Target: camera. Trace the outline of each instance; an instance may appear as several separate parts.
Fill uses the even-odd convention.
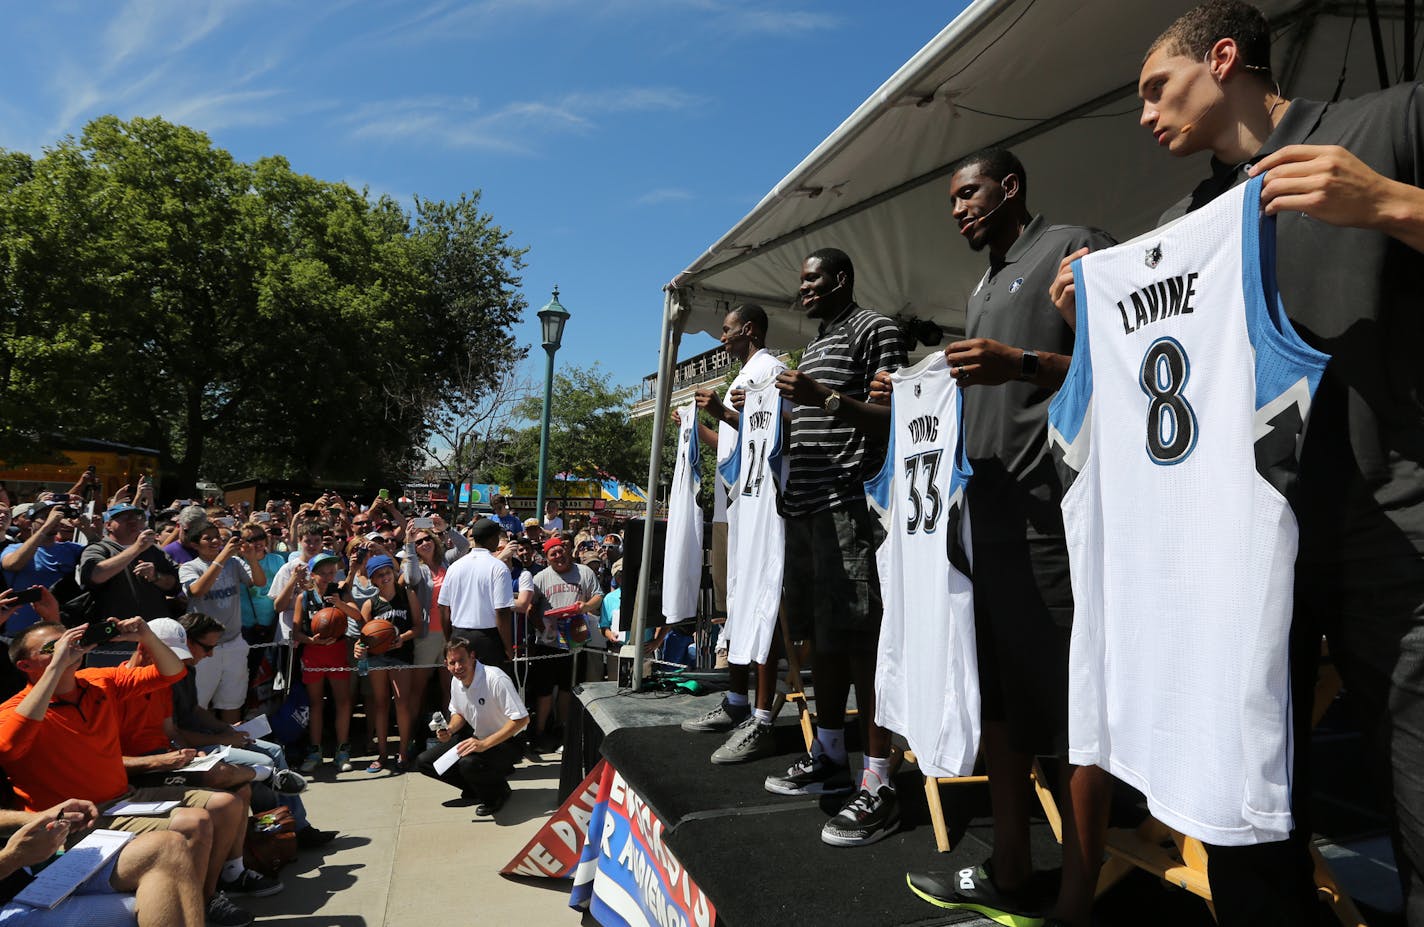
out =
[[[37,586],[30,588],[16,591],[15,595],[17,603],[26,604],[31,604],[39,601],[45,591],[44,587]]]
[[[106,643],[117,635],[119,631],[117,622],[110,619],[105,621],[91,622],[81,637],[79,642],[81,646],[90,646]]]

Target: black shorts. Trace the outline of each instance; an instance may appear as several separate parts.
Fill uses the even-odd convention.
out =
[[[786,536],[783,611],[792,640],[813,640],[815,652],[829,653],[874,652],[883,613],[875,562],[875,551],[884,535],[860,499],[841,508],[785,519]]]
[[[466,628],[453,628],[451,636],[461,638],[468,641],[472,652],[476,660],[484,665],[498,667],[514,680],[513,664],[509,661],[503,640],[497,628],[470,629]]]
[[[1072,618],[1072,602],[1066,548],[1062,539],[1028,539],[1018,542],[974,544],[973,572],[977,653],[983,721],[1006,723],[1011,744],[1016,751],[1038,755],[1066,756],[1068,713],[1068,660]]]
[[[527,664],[528,670],[526,681],[526,698],[534,699],[550,695],[557,688],[569,691],[573,683],[573,657],[570,651],[550,645],[535,643],[531,649],[531,656],[538,658]]]

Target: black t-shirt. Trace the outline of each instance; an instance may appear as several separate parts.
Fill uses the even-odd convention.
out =
[[[222,732],[211,728],[199,720],[196,713],[199,706],[196,682],[196,671],[191,671],[172,685],[172,717],[175,726],[181,730],[209,734]]]
[[[1061,506],[1062,487],[1049,450],[1047,430],[1048,407],[1055,391],[1026,382],[1015,381],[995,386],[974,386],[963,390],[965,448],[974,472],[967,488],[974,544],[1001,542],[1022,543],[1026,537],[1063,538]],[[1048,290],[1063,257],[1084,246],[1097,250],[1116,244],[1105,232],[1078,226],[1050,225],[1040,214],[1029,223],[1000,263],[993,263],[967,304],[966,338],[987,338],[1014,347],[1071,356],[1074,334],[1048,298]]]
[[[386,620],[395,626],[401,634],[414,629],[413,619],[410,613],[407,589],[404,585],[397,585],[394,600],[386,601],[379,593],[371,599],[372,607],[371,613],[372,619]],[[386,652],[384,656],[407,663],[412,663],[414,659],[414,641],[412,639]]]
[[[150,620],[169,616],[170,612],[166,593],[155,583],[140,579],[133,572],[133,567],[141,562],[150,562],[155,566],[156,576],[171,575],[176,581],[179,568],[161,548],[153,545],[133,559],[121,573],[104,583],[93,583],[92,574],[99,563],[123,551],[127,547],[108,537],[87,546],[81,554],[78,569],[78,578],[81,586],[90,591],[96,600],[100,616],[126,618],[137,616]]]
[[[1278,217],[1278,283],[1285,309],[1303,339],[1332,356],[1313,403],[1302,455],[1297,509],[1301,535],[1300,563],[1313,568],[1303,575],[1327,578],[1348,593],[1376,597],[1385,585],[1407,585],[1415,597],[1424,581],[1424,365],[1417,356],[1424,341],[1424,255],[1382,232],[1332,226],[1295,212]],[[1206,203],[1245,179],[1245,168],[1267,154],[1291,144],[1341,145],[1386,178],[1424,187],[1424,86],[1412,83],[1336,104],[1294,100],[1261,150],[1244,165],[1226,165],[1213,160],[1213,175],[1162,217],[1166,222]]]

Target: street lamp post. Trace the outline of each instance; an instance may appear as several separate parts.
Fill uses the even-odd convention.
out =
[[[542,326],[543,346],[547,354],[546,378],[543,397],[536,511],[535,517],[542,520],[544,515],[546,477],[555,353],[560,348],[563,331],[570,314],[559,302],[559,291],[555,285],[550,302],[537,313]]]

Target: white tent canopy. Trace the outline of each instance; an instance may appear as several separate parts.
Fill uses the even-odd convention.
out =
[[[964,245],[949,214],[946,169],[961,156],[990,145],[1010,146],[1026,166],[1029,208],[1052,221],[1101,227],[1123,241],[1150,228],[1164,209],[1189,191],[1207,173],[1206,156],[1178,160],[1161,151],[1139,123],[1136,79],[1149,42],[1197,0],[977,0],[896,72],[737,223],[672,281],[667,290],[659,371],[671,368],[682,330],[719,334],[723,313],[738,302],[757,302],[769,311],[771,348],[803,347],[815,333],[794,300],[801,260],[812,250],[830,245],[845,250],[856,264],[856,301],[892,316],[933,320],[949,330],[963,331],[965,299],[984,272],[986,258]],[[1256,0],[1273,24],[1275,72],[1286,96],[1331,100],[1344,70],[1343,98],[1380,89],[1367,4],[1293,0]],[[1379,0],[1376,7],[1388,65],[1398,70],[1406,28],[1403,3]],[[668,376],[660,376],[650,487],[656,484]]]

